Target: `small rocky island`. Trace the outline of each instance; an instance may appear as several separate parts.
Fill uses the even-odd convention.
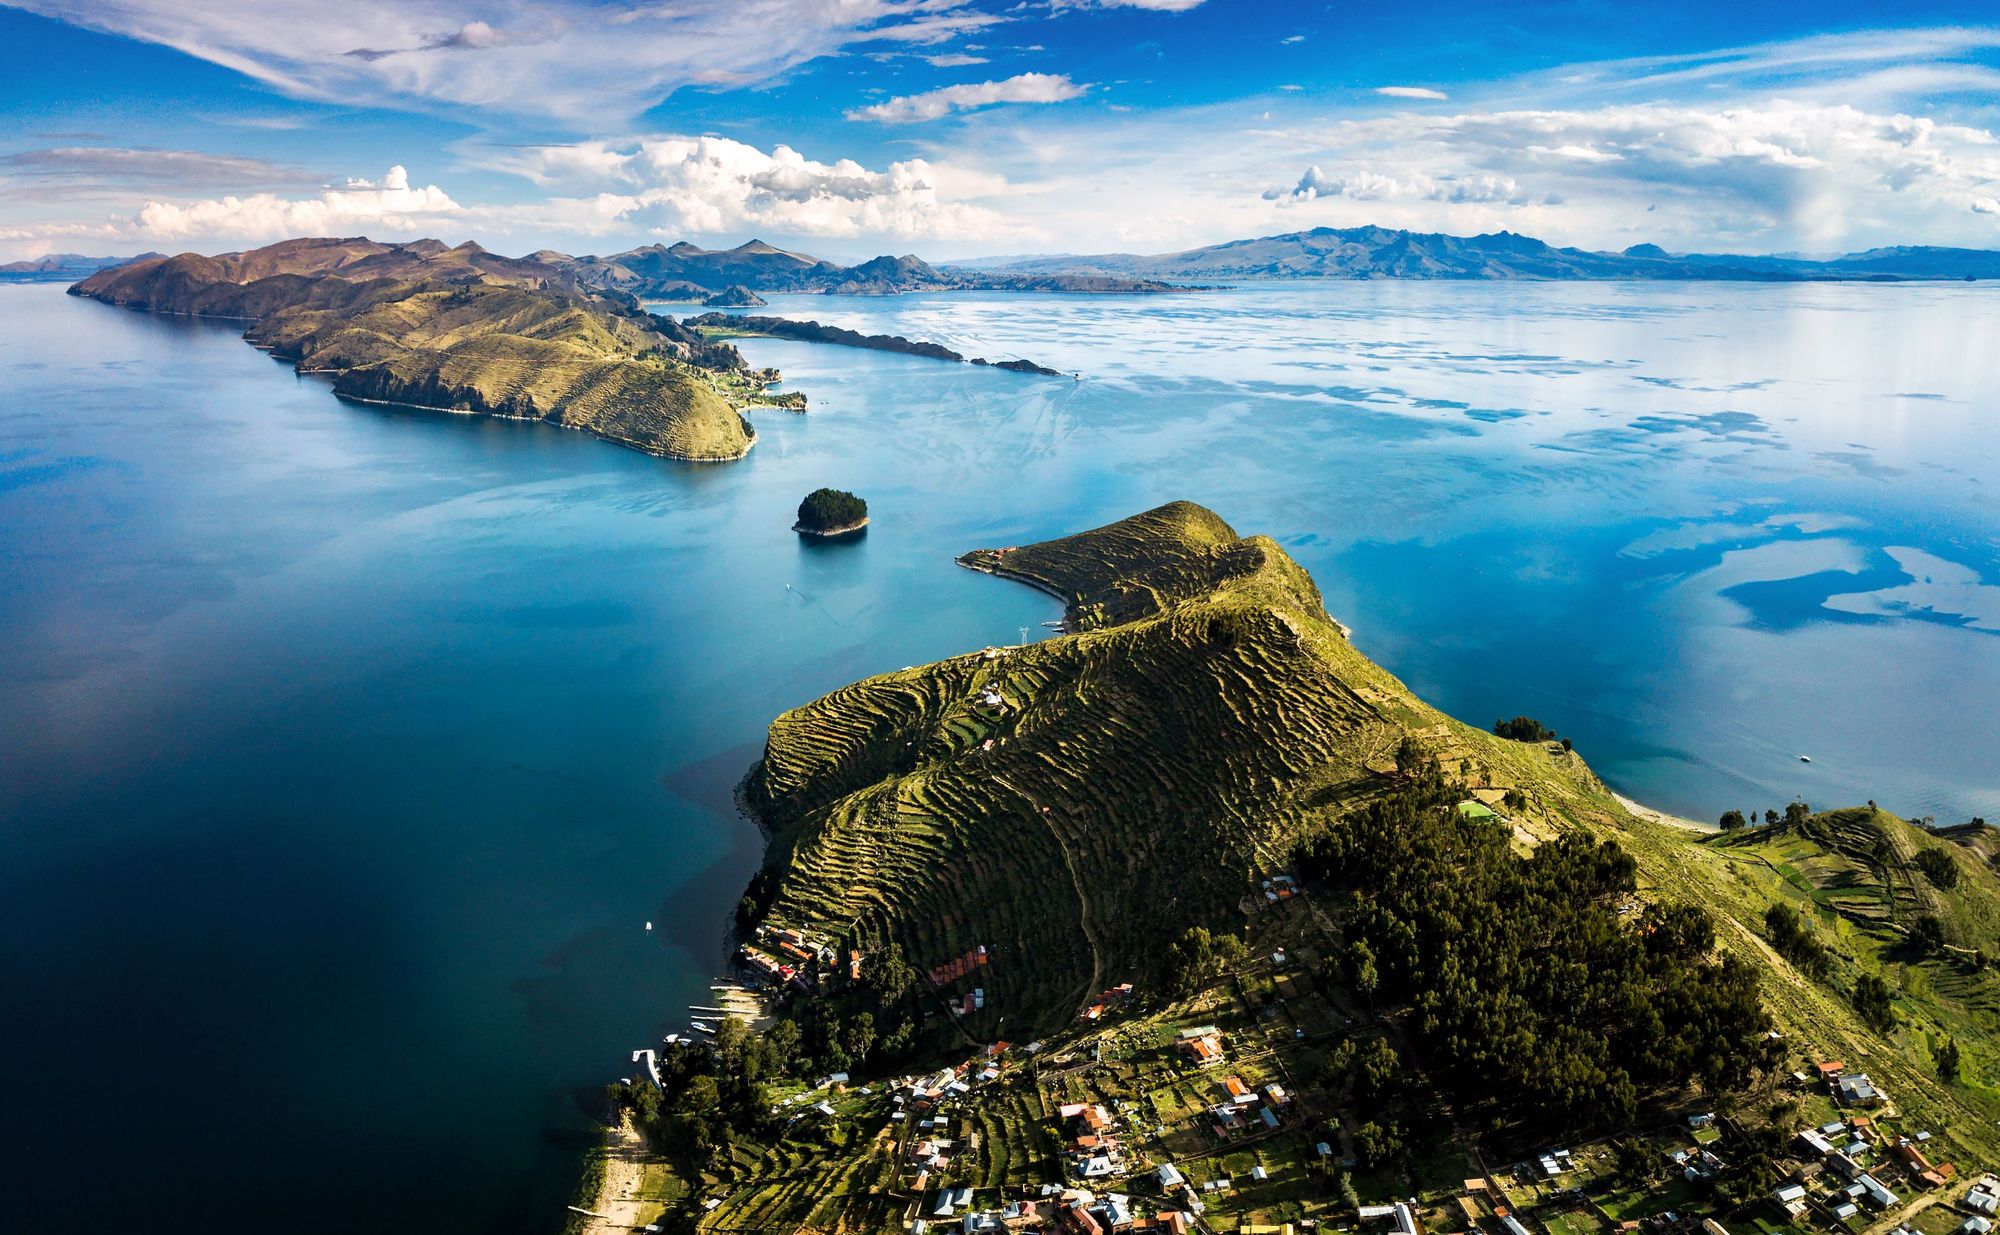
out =
[[[801,503],[793,530],[802,535],[820,538],[840,537],[857,532],[866,527],[869,522],[866,501],[849,492],[828,488],[820,488],[809,494]]]

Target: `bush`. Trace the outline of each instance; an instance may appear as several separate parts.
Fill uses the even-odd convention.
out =
[[[1510,720],[1496,720],[1492,730],[1497,736],[1523,742],[1543,742],[1557,740],[1557,734],[1535,719],[1524,716],[1518,716]]]
[[[809,494],[801,503],[798,509],[797,527],[806,531],[821,531],[852,526],[867,518],[867,506],[864,500],[849,492],[822,487]]]
[[[1924,848],[1916,855],[1916,863],[1929,882],[1941,890],[1953,889],[1958,883],[1959,869],[1948,853],[1938,848]]]

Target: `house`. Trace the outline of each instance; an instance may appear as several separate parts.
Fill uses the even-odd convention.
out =
[[[1500,1215],[1500,1222],[1508,1235],[1530,1235],[1526,1227],[1510,1213]]]
[[[1863,1188],[1867,1200],[1879,1209],[1886,1209],[1899,1204],[1899,1198],[1871,1174],[1863,1174],[1857,1182]]]
[[[1185,1181],[1181,1172],[1173,1164],[1169,1163],[1159,1167],[1155,1174],[1162,1189],[1167,1190],[1183,1185]]]
[[[1798,1219],[1805,1213],[1807,1190],[1804,1185],[1795,1183],[1780,1187],[1773,1195],[1774,1200],[1791,1219]]]
[[[1220,1033],[1213,1026],[1205,1026],[1198,1030],[1184,1031],[1179,1035],[1177,1046],[1184,1054],[1199,1066],[1207,1067],[1220,1063],[1223,1057],[1223,1047]]]
[[[1857,1206],[1851,1202],[1843,1201],[1832,1208],[1831,1213],[1836,1220],[1844,1221],[1857,1215],[1859,1211]]]
[[[1080,1176],[1087,1179],[1107,1177],[1113,1173],[1113,1164],[1111,1158],[1105,1155],[1097,1155],[1083,1160],[1077,1168]]]
[[[1966,1219],[1957,1229],[1958,1235],[1986,1235],[1992,1228],[1992,1222],[1987,1218],[1975,1215]]]
[[[1796,1139],[1817,1158],[1825,1158],[1834,1152],[1832,1144],[1820,1133],[1810,1128],[1799,1133]]]
[[[1843,1106],[1871,1106],[1881,1102],[1882,1096],[1865,1074],[1841,1075],[1835,1084],[1835,1097]]]
[[[1840,1061],[1828,1061],[1815,1065],[1817,1074],[1821,1080],[1830,1081],[1844,1073],[1844,1063]]]
[[[1729,1235],[1726,1229],[1713,1218],[1705,1218],[1702,1224],[1703,1235]]]
[[[1278,1117],[1272,1108],[1265,1106],[1260,1109],[1259,1114],[1266,1127],[1270,1129],[1276,1129],[1281,1125]]]
[[[1252,1177],[1254,1181],[1262,1182],[1268,1180],[1268,1172],[1263,1166],[1259,1165],[1252,1168]]]
[[[1715,1122],[1715,1115],[1711,1112],[1688,1115],[1687,1124],[1692,1130],[1710,1126]]]

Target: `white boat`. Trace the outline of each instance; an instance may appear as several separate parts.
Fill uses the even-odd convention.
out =
[[[1797,757],[1800,762],[1805,763],[1811,763],[1812,761],[1811,757],[1807,755],[1801,754],[1797,756]]]
[[[650,920],[645,923],[644,929],[650,933],[653,929],[653,924]]]

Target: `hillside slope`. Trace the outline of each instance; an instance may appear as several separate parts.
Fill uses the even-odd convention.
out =
[[[396,247],[344,240],[287,242],[261,250],[212,258],[189,254],[105,271],[76,284],[72,293],[140,310],[249,320],[246,338],[308,372],[331,374],[335,391],[345,397],[424,408],[538,420],[582,430],[651,453],[694,461],[741,458],[755,435],[722,392],[752,393],[735,351],[619,302],[548,286],[530,264],[495,258],[474,246],[446,249],[432,241]],[[412,272],[433,276],[406,282]]]
[[[1089,533],[965,560],[987,570],[996,559],[1043,587],[1077,599],[1091,629],[1031,646],[989,650],[866,680],[777,718],[749,796],[772,830],[773,920],[897,942],[921,969],[986,946],[985,1008],[969,1022],[975,1031],[1058,1024],[1103,985],[1155,973],[1162,943],[1195,922],[1228,920],[1265,872],[1282,866],[1308,823],[1336,806],[1353,806],[1395,784],[1397,746],[1409,735],[1479,785],[1524,790],[1523,832],[1544,832],[1618,809],[1578,759],[1556,747],[1507,742],[1459,724],[1424,704],[1348,644],[1307,575],[1268,537],[1241,538],[1213,513],[1180,502]]]

